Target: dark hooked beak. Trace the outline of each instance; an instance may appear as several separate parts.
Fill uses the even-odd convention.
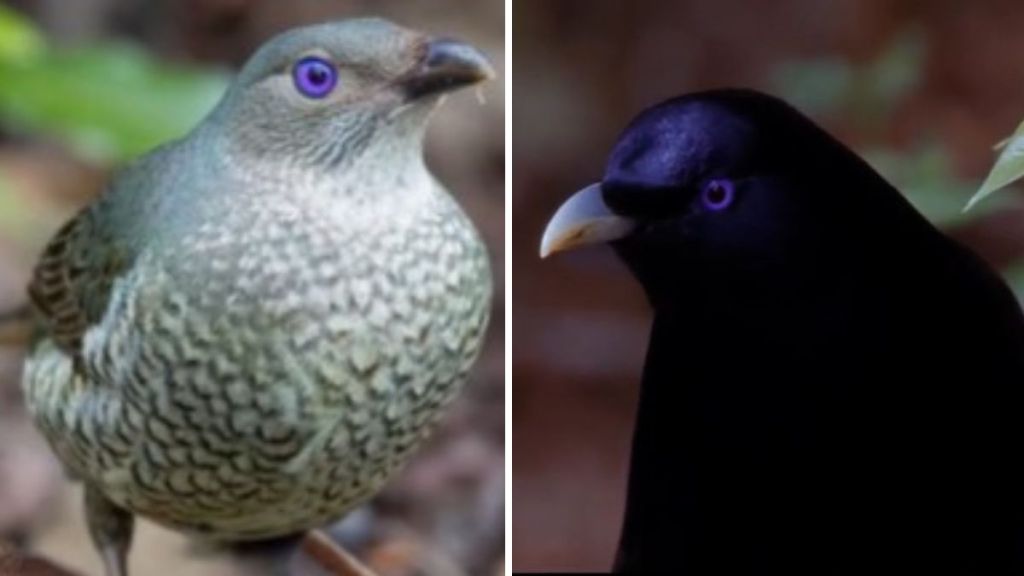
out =
[[[454,90],[493,78],[496,72],[481,51],[470,45],[454,40],[441,38],[427,41],[421,61],[402,82],[407,95],[410,100]]]

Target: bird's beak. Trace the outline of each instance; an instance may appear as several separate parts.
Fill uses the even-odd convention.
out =
[[[463,87],[475,84],[493,78],[495,74],[494,69],[482,52],[470,45],[450,39],[433,39],[426,43],[424,53],[419,63],[403,80],[403,86],[409,99],[417,99],[428,95],[451,91]]]
[[[577,192],[561,205],[549,222],[544,232],[540,249],[541,259],[555,253],[585,245],[607,242],[625,237],[635,230],[637,224],[635,220],[613,213],[603,200],[601,185],[597,183],[588,186]]]

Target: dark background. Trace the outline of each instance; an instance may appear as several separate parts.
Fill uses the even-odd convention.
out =
[[[466,391],[429,444],[369,508],[353,516],[345,528],[350,548],[382,575],[455,576],[500,573],[504,564],[504,434],[503,289],[504,69],[503,5],[502,1],[322,0],[15,0],[0,2],[0,10],[22,16],[41,36],[35,40],[0,14],[0,312],[22,303],[29,273],[43,243],[63,221],[100,190],[113,167],[163,139],[187,131],[218,95],[231,74],[262,41],[291,26],[358,15],[384,15],[405,26],[469,41],[488,53],[498,71],[498,80],[482,87],[483,106],[470,90],[451,97],[434,119],[428,138],[428,162],[471,215],[490,246],[497,293],[488,344]],[[82,574],[100,574],[99,562],[85,534],[79,492],[67,480],[25,416],[18,387],[23,348],[0,345],[0,540],[16,540]],[[145,523],[139,528],[130,561],[136,574],[253,574],[255,565],[241,566],[222,553],[189,543],[180,536]],[[22,57],[44,42],[46,57]],[[92,51],[98,46],[113,46],[97,55]]]
[[[868,0],[690,1],[668,0],[515,0],[513,8],[513,271],[513,470],[512,567],[517,570],[600,570],[609,568],[618,539],[633,415],[650,317],[640,289],[607,248],[592,248],[539,261],[537,253],[543,227],[558,205],[575,190],[601,177],[606,154],[620,130],[638,111],[667,97],[704,88],[738,86],[759,88],[787,98],[865,156],[934,221],[999,266],[1019,294],[1024,294],[1020,260],[1024,254],[1024,216],[1014,191],[1002,191],[965,216],[959,212],[996,159],[991,146],[1012,133],[1024,115],[1024,6],[1017,0],[957,1]]]

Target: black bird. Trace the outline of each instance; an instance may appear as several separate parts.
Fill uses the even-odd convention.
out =
[[[937,230],[863,160],[789,105],[773,97],[746,90],[720,90],[677,97],[646,110],[629,125],[613,149],[602,181],[578,192],[561,207],[544,232],[542,255],[593,242],[609,242],[645,289],[655,313],[633,443],[626,513],[616,565],[617,572],[669,571],[680,574],[1024,574],[1024,371],[1024,315],[1006,284],[981,259]]]

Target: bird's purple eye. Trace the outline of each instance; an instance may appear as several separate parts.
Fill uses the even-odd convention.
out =
[[[294,83],[299,92],[308,98],[320,99],[330,94],[337,84],[337,71],[331,63],[321,58],[315,57],[306,57],[297,62],[294,67],[292,73]]]
[[[703,205],[706,209],[713,211],[720,211],[730,206],[734,199],[735,194],[733,183],[728,180],[717,179],[707,182],[702,189],[701,197]]]

